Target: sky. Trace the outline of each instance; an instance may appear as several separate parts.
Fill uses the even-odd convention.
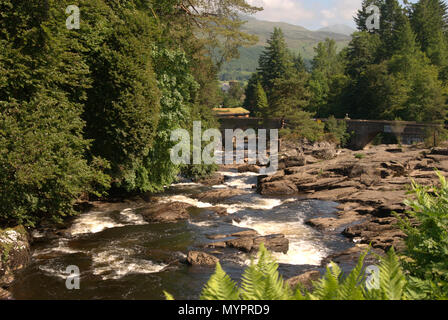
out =
[[[285,22],[305,27],[311,30],[315,30],[320,28],[337,24],[344,24],[354,28],[355,24],[353,20],[353,17],[361,6],[362,0],[247,0],[253,5],[264,7],[264,10],[254,16],[258,19],[279,22],[277,21]]]

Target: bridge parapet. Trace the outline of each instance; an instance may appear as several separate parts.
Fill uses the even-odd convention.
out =
[[[354,133],[351,140],[351,146],[356,149],[363,149],[367,144],[371,143],[376,136],[381,133],[389,133],[395,135],[401,144],[411,144],[417,142],[423,142],[426,138],[428,129],[444,127],[439,124],[399,121],[375,120],[365,120],[341,119],[347,122],[347,130]],[[272,119],[263,122],[261,118],[219,118],[221,125],[221,130],[230,129],[234,130],[239,129],[245,130],[250,129],[281,129],[282,119]],[[329,119],[315,119],[324,122]],[[286,123],[288,122],[286,118]]]

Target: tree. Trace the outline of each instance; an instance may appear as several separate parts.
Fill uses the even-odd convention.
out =
[[[107,21],[110,25],[89,51],[96,54],[86,54],[86,60],[91,71],[92,87],[88,90],[84,118],[87,124],[86,129],[86,136],[94,141],[91,150],[93,155],[107,159],[111,164],[111,169],[108,173],[112,176],[115,186],[131,191],[137,190],[141,187],[138,183],[137,176],[144,166],[144,160],[148,155],[155,138],[160,112],[160,94],[156,81],[156,77],[152,67],[151,51],[153,46],[152,37],[153,22],[145,10],[139,10],[132,1],[127,1],[125,6],[115,6],[111,4]],[[92,29],[99,23],[93,15],[91,20],[85,17],[81,28]]]
[[[245,99],[243,103],[243,107],[248,110],[253,114],[255,112],[256,106],[256,99],[257,87],[261,80],[260,74],[256,72],[254,73],[253,73],[248,81],[245,91]]]
[[[332,86],[332,81],[344,73],[344,52],[337,54],[336,42],[327,38],[324,42],[320,42],[315,49],[316,54],[312,62],[312,67],[313,67],[310,79],[308,85],[311,92],[311,101],[308,110],[317,113],[318,116],[326,115],[330,111],[328,110],[329,96]]]
[[[271,89],[275,80],[286,76],[292,70],[293,64],[291,55],[287,48],[283,32],[280,28],[274,28],[274,30],[265,49],[259,59],[259,68],[258,70],[261,78],[262,84],[267,93],[269,101],[271,101]]]
[[[256,89],[255,102],[255,113],[256,117],[264,119],[267,119],[269,115],[269,108],[268,103],[267,96],[260,82],[258,82],[257,85]]]
[[[447,31],[448,25],[446,18],[448,10],[445,2],[438,0],[422,0],[412,5],[411,21],[412,27],[416,34],[418,42],[422,50],[429,58],[432,64],[438,67],[440,71],[440,77],[444,82],[448,82],[448,40],[445,33]]]
[[[77,39],[69,37],[69,32],[61,21],[65,21],[64,11],[55,9],[60,7],[60,1],[39,1],[5,0],[0,3],[0,71],[0,219],[2,224],[18,224],[35,225],[43,219],[59,221],[64,217],[74,213],[73,204],[83,194],[99,191],[107,187],[109,182],[108,177],[101,173],[101,168],[107,168],[107,163],[97,158],[86,159],[85,154],[90,146],[90,141],[82,137],[85,124],[81,118],[87,90],[92,84],[87,76],[89,69],[78,50],[82,45]]]

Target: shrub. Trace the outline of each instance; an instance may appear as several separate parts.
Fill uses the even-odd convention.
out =
[[[438,172],[440,183],[440,187],[426,187],[419,185],[413,181],[411,193],[415,196],[415,200],[408,200],[404,202],[412,209],[407,212],[408,217],[403,218],[396,214],[399,220],[401,228],[407,236],[405,241],[406,245],[404,264],[405,269],[409,272],[412,286],[417,296],[422,299],[430,299],[447,297],[448,289],[448,184],[445,178]]]
[[[345,120],[337,120],[334,116],[330,116],[325,123],[325,140],[336,143],[337,145],[342,146],[347,145],[351,135],[347,131],[347,124]]]

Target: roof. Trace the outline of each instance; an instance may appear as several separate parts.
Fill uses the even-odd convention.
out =
[[[247,110],[241,107],[237,108],[214,108],[213,111],[214,111],[218,114],[222,115],[241,114],[245,114],[243,115],[250,114],[250,111]]]

